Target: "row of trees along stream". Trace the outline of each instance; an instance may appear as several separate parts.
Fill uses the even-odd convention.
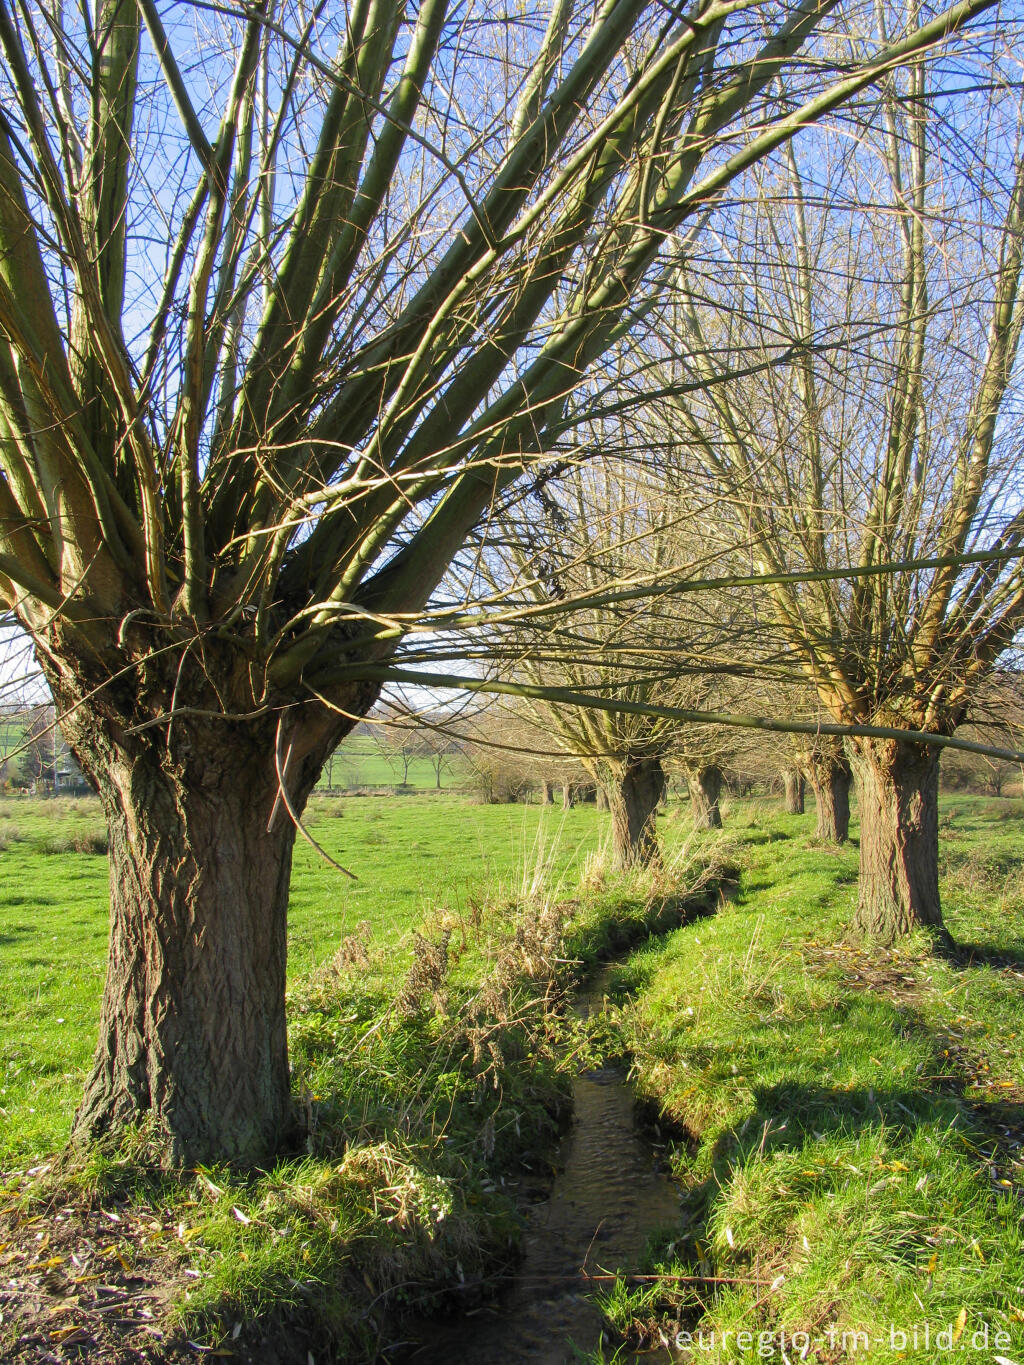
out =
[[[410,665],[495,652],[497,681],[528,688],[497,627],[537,606],[488,555],[531,490],[560,500],[559,467],[603,460],[602,431],[623,428],[622,450],[680,505],[642,518],[681,527],[680,549],[626,571],[626,591],[655,589],[665,633],[647,649],[627,638],[628,682],[675,723],[700,707],[660,705],[701,680],[698,664],[743,679],[758,648],[780,683],[802,676],[849,742],[865,820],[862,922],[885,937],[936,917],[933,750],[918,735],[951,736],[978,681],[1012,643],[1024,597],[1015,551],[1024,524],[1008,469],[1021,250],[1015,27],[983,0],[930,9],[844,0],[697,0],[684,11],[645,0],[553,0],[548,9],[364,0],[333,6],[174,7],[166,24],[153,0],[101,0],[89,7],[32,0],[0,8],[0,597],[29,636],[75,755],[98,786],[110,827],[112,935],[98,1049],[74,1127],[80,1144],[142,1125],[163,1162],[266,1161],[288,1125],[290,1098],[285,1019],[286,912],[295,821],[337,742]],[[602,741],[624,838],[646,840],[643,810],[658,785],[659,730]],[[699,609],[665,589],[672,569],[699,579],[719,558],[752,581]],[[558,590],[545,603],[552,667],[595,643],[571,616],[558,640]],[[942,567],[906,569],[926,552]],[[618,683],[596,698],[615,711]]]

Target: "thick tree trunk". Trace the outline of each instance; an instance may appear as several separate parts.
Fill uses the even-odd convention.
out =
[[[279,765],[292,810],[301,813],[329,755],[377,698],[379,683],[356,683],[333,707],[269,697],[244,640],[183,635],[179,647],[155,648],[147,612],[128,612],[117,635],[121,654],[104,661],[68,650],[59,620],[39,656],[73,753],[97,785],[109,824],[111,909],[109,953],[96,1055],[74,1125],[76,1143],[115,1142],[128,1131],[164,1164],[193,1165],[230,1160],[254,1165],[270,1161],[292,1129],[285,1009],[287,903],[295,827],[280,796]],[[112,673],[118,658],[132,661]]]
[[[246,661],[210,645],[193,673],[173,660],[164,673],[152,662],[142,697],[127,683],[88,690],[89,677],[69,668],[47,671],[75,756],[97,783],[109,825],[111,908],[109,953],[96,1055],[72,1134],[78,1144],[117,1140],[127,1129],[139,1132],[151,1157],[174,1166],[230,1160],[254,1165],[271,1159],[292,1127],[285,1013],[287,903],[295,827],[278,795],[278,752],[293,809],[301,812],[328,756],[352,722],[308,706],[300,716],[254,708]],[[222,697],[257,714],[237,719],[215,714]],[[349,714],[368,709],[375,693],[369,688],[352,695]],[[210,691],[210,675],[218,668],[219,691]],[[164,719],[175,704],[180,709],[171,723]]]
[[[693,827],[697,829],[718,829],[722,827],[722,822],[719,803],[723,781],[723,775],[718,765],[712,764],[692,769],[687,772],[687,781],[691,802],[691,812]]]
[[[576,794],[575,785],[570,782],[563,782],[562,787],[562,808],[567,810],[573,807],[576,803]]]
[[[834,844],[844,844],[849,838],[850,804],[849,794],[852,775],[849,760],[838,750],[815,756],[809,761],[808,770],[815,797],[817,819],[815,835],[820,840]]]
[[[223,1160],[260,1161],[278,1149],[291,1124],[291,1107],[285,1017],[286,921],[294,827],[284,808],[279,810],[271,832],[266,831],[277,788],[272,747],[249,757],[222,725],[215,756],[208,746],[200,771],[171,773],[140,758],[108,768],[99,778],[110,829],[111,935],[98,1045],[92,1073],[75,1120],[74,1138],[89,1141],[141,1124],[153,1149],[172,1165]]]
[[[660,759],[648,757],[623,764],[610,795],[612,817],[614,865],[619,869],[650,865],[659,861],[660,857],[656,820],[657,811],[665,786],[665,778]]]
[[[610,809],[610,803],[608,791],[604,784],[599,782],[595,788],[596,809],[606,811]]]
[[[541,784],[541,804],[545,806],[553,805],[553,785],[551,781],[544,779]]]
[[[803,814],[805,809],[805,780],[801,771],[797,767],[785,769],[783,774],[784,790],[784,806],[787,813],[792,814]]]
[[[891,943],[916,928],[942,930],[938,875],[938,751],[913,743],[859,739],[850,748],[860,819],[860,880],[856,925],[863,933],[882,943]]]

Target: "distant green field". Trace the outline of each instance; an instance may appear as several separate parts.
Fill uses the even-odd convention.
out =
[[[318,784],[321,789],[343,790],[364,787],[395,787],[405,782],[408,787],[418,790],[438,790],[438,776],[432,761],[428,757],[414,756],[409,758],[407,779],[403,759],[398,755],[390,755],[379,746],[371,735],[357,734],[344,741],[324,771]],[[440,790],[464,787],[469,777],[468,763],[457,753],[444,757],[440,778]]]
[[[103,834],[99,800],[51,800],[0,799],[0,1119],[0,1168],[32,1161],[54,1150],[65,1138],[95,1042],[107,946],[108,902],[107,859],[94,853],[46,851]],[[564,811],[536,806],[476,806],[456,797],[385,797],[313,798],[309,826],[329,853],[359,877],[354,883],[343,877],[300,840],[295,851],[290,920],[290,971],[293,978],[333,955],[344,935],[365,919],[372,925],[374,941],[395,946],[387,960],[393,975],[405,970],[411,931],[432,911],[464,908],[471,897],[495,896],[524,887],[543,868],[575,885],[582,862],[597,845],[602,828],[593,806]]]

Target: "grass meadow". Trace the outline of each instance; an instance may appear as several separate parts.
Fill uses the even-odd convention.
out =
[[[290,910],[289,967],[292,980],[302,979],[336,952],[343,938],[368,921],[376,954],[374,974],[386,988],[408,970],[414,929],[447,913],[461,914],[474,901],[517,898],[543,880],[548,887],[573,887],[602,837],[594,807],[484,806],[458,798],[314,797],[307,825],[326,851],[358,875],[357,882],[345,879],[300,838],[295,849]],[[44,800],[12,798],[0,802],[0,1170],[37,1164],[63,1143],[94,1047],[107,946],[108,892],[106,857],[94,850],[106,839],[98,799]]]
[[[687,805],[673,801],[660,822],[669,868],[662,878],[613,879],[603,871],[604,817],[592,807],[478,806],[453,797],[317,798],[311,804],[310,827],[328,852],[359,875],[349,883],[300,841],[296,849],[290,921],[291,1038],[297,1097],[308,1115],[307,1150],[254,1177],[202,1170],[180,1183],[138,1178],[129,1154],[97,1160],[78,1180],[90,1198],[153,1231],[124,1253],[136,1270],[151,1257],[191,1277],[167,1314],[170,1327],[222,1350],[255,1323],[272,1359],[290,1360],[284,1341],[353,1361],[373,1360],[393,1334],[390,1316],[491,1271],[514,1248],[519,1222],[504,1176],[550,1145],[564,1116],[566,1024],[550,1007],[559,963],[618,959],[613,999],[593,1038],[572,1041],[570,1053],[629,1055],[644,1110],[668,1138],[682,1194],[680,1224],[651,1246],[641,1282],[622,1279],[601,1292],[612,1344],[590,1359],[610,1361],[689,1333],[695,1357],[715,1362],[863,1359],[875,1361],[1024,1361],[1024,1264],[1021,1157],[1024,1117],[1024,803],[959,795],[942,800],[943,905],[958,951],[939,955],[922,937],[891,951],[869,950],[848,934],[856,895],[857,845],[828,850],[813,840],[814,815],[786,816],[769,800],[731,802],[724,834],[705,844],[690,834]],[[0,1170],[33,1169],[61,1148],[94,1045],[106,939],[106,866],[96,803],[16,800],[0,802]],[[739,870],[714,914],[666,932],[666,905],[712,865]],[[30,1184],[13,1178],[6,1193],[31,1200]]]
[[[624,1002],[620,1021],[641,1093],[656,1107],[661,1123],[687,1140],[676,1149],[675,1168],[685,1191],[682,1221],[648,1266],[663,1281],[636,1292],[619,1283],[607,1298],[607,1312],[623,1331],[648,1342],[668,1325],[700,1339],[712,1361],[736,1360],[738,1333],[773,1339],[772,1359],[934,1361],[958,1352],[967,1360],[1021,1361],[1024,1346],[1024,1259],[1021,1161],[1024,1119],[1024,804],[963,797],[944,801],[942,863],[945,916],[960,949],[951,957],[937,955],[922,937],[889,952],[869,951],[847,935],[856,897],[857,849],[825,850],[809,839],[809,819],[748,807],[738,838],[743,866],[739,897],[713,918],[681,929],[636,951],[619,975]],[[714,1291],[685,1277],[716,1276]]]
[[[406,788],[420,792],[438,790],[438,776],[432,760],[424,755],[413,755],[409,757],[407,775],[401,757],[383,751],[373,735],[361,731],[346,738],[336,751],[329,769],[325,769],[318,784],[321,789],[348,789],[366,787],[396,788],[405,781]],[[469,776],[468,765],[462,754],[454,753],[443,760],[440,781],[441,790],[464,787]]]

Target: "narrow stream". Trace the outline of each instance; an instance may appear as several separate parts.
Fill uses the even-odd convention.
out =
[[[623,1067],[606,1067],[579,1075],[573,1082],[574,1113],[572,1127],[561,1141],[556,1160],[557,1173],[546,1197],[528,1210],[521,1266],[511,1285],[492,1302],[470,1314],[420,1324],[416,1336],[420,1343],[407,1358],[416,1365],[560,1365],[574,1359],[571,1345],[588,1352],[601,1344],[602,1317],[587,1295],[599,1287],[584,1280],[581,1270],[590,1275],[635,1268],[651,1233],[677,1224],[680,1194],[664,1169],[660,1155],[636,1123],[634,1097]],[[601,1012],[611,972],[607,969],[592,980],[576,1006],[582,1016]],[[644,1362],[671,1359],[664,1353],[643,1355]]]

